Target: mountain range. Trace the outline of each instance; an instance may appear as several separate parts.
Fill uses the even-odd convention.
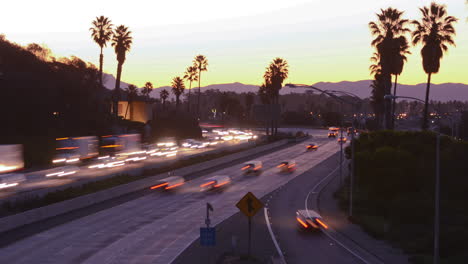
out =
[[[453,100],[464,101],[468,101],[468,85],[460,83],[443,83],[441,84],[431,84],[430,96],[430,100],[435,100],[444,102]],[[372,81],[370,80],[361,80],[352,82],[348,81],[336,82],[320,82],[313,84],[313,86],[323,90],[330,90],[350,92],[362,98],[370,97],[371,93],[371,88],[369,87]],[[258,85],[251,85],[234,82],[236,83],[216,84],[201,87],[202,92],[211,89],[217,89],[222,92],[227,92],[227,91],[240,93],[251,92],[257,93],[258,89]],[[397,95],[404,96],[415,97],[424,100],[426,87],[425,83],[413,85],[398,84],[397,89]],[[280,94],[298,93],[302,93],[310,89],[302,88],[295,88],[285,87],[281,89]],[[106,73],[104,84],[108,89],[113,89],[115,85],[115,77]],[[150,95],[155,98],[159,98],[159,91],[162,89],[166,89],[170,92],[171,87],[167,86],[163,86],[154,89]],[[121,82],[121,87],[124,88],[128,87],[128,83]],[[193,89],[195,92],[197,89]]]

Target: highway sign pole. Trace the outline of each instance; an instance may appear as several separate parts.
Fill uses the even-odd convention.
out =
[[[252,220],[251,218],[263,207],[263,203],[250,192],[248,192],[236,205],[242,213],[248,217],[248,251],[247,255],[249,259],[251,255],[251,240],[252,224]]]
[[[247,255],[249,259],[251,255],[251,217],[248,217],[248,253]]]

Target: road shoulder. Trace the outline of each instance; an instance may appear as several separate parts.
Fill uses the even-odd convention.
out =
[[[338,200],[334,197],[334,193],[339,189],[340,181],[339,177],[335,175],[320,192],[318,200],[318,206],[320,213],[324,218],[343,240],[347,240],[347,243],[353,243],[358,245],[369,253],[373,255],[384,263],[397,263],[402,264],[409,263],[408,258],[401,250],[393,247],[384,241],[373,238],[368,234],[359,226],[350,222],[348,218],[347,212],[345,212],[339,207]]]

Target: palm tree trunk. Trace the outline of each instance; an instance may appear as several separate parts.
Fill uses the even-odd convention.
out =
[[[100,52],[99,69],[100,81],[100,85],[101,87],[99,88],[103,88],[103,47],[100,47]]]
[[[176,112],[178,112],[179,104],[180,103],[179,98],[180,94],[179,96],[176,96]]]
[[[426,91],[425,102],[424,108],[424,112],[422,128],[423,130],[427,130],[428,128],[428,111],[429,99],[430,87],[431,77],[431,73],[429,73],[428,76]]]
[[[130,102],[127,102],[127,105],[126,110],[124,115],[124,119],[126,119],[128,110],[129,110],[130,104]]]
[[[201,72],[199,69],[199,76],[198,80],[199,84],[198,94],[197,105],[197,117],[200,118],[200,101],[201,87],[200,89],[201,81]]]
[[[114,92],[114,106],[113,108],[114,112],[114,116],[117,117],[118,115],[118,102],[120,99],[120,81],[122,69],[122,64],[120,63],[118,63],[116,80]]]
[[[396,103],[396,92],[397,86],[398,74],[396,74],[395,77],[394,87],[393,96],[394,96],[392,104],[392,119],[391,128],[394,129],[395,125],[395,121]]]
[[[163,100],[163,111],[165,111],[165,100]]]
[[[187,104],[187,112],[190,113],[190,103],[191,89],[192,81],[188,82],[190,83],[189,86],[189,90]]]

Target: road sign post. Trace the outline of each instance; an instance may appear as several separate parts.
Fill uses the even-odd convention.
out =
[[[210,226],[211,222],[209,216],[209,211],[213,211],[213,207],[210,203],[206,203],[206,218],[205,220],[206,228],[202,227],[200,229],[200,245],[203,246],[215,246],[216,242],[216,235],[215,228],[211,228]]]
[[[263,209],[263,203],[250,192],[248,192],[236,205],[242,213],[248,217],[248,255],[250,258],[251,252],[251,225],[252,227],[251,219],[262,207]]]

